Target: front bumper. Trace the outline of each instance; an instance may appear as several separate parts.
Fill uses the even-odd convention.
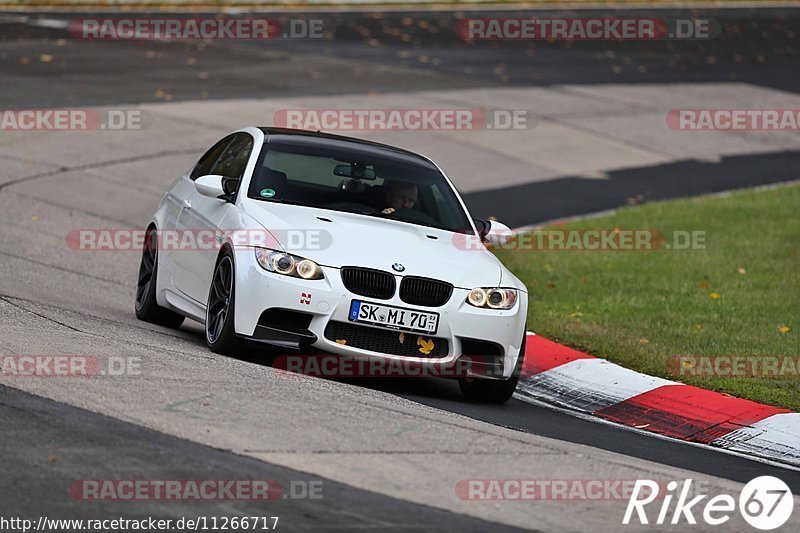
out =
[[[510,377],[516,364],[525,327],[528,298],[526,293],[520,292],[515,306],[508,310],[479,309],[466,303],[467,289],[455,288],[449,301],[442,307],[426,307],[410,305],[402,301],[397,293],[389,300],[372,299],[354,294],[345,289],[338,268],[322,267],[325,279],[309,281],[267,272],[257,264],[251,248],[236,252],[235,330],[237,334],[255,340],[269,341],[269,334],[257,323],[263,312],[272,307],[310,314],[309,336],[288,342],[269,343],[288,348],[310,346],[335,354],[358,357],[378,358],[423,365],[453,365],[462,355],[462,339],[474,339],[496,344],[502,353],[502,380]],[[389,354],[350,346],[326,337],[326,329],[332,321],[360,328],[371,328],[383,338],[388,330],[399,337],[400,331],[352,323],[348,319],[350,304],[353,299],[425,312],[439,313],[439,323],[435,338],[447,340],[447,348],[433,357],[420,352],[418,356]],[[412,343],[420,334],[406,332]],[[395,276],[398,286],[403,276]],[[432,338],[423,335],[426,341]]]

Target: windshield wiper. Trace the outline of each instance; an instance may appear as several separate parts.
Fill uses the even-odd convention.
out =
[[[278,203],[291,205],[295,205],[307,207],[317,207],[300,202],[283,199],[272,198],[270,199],[263,198],[258,198],[258,200],[270,203]]]

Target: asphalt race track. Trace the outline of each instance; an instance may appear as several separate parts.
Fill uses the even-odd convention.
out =
[[[66,233],[79,228],[143,228],[168,184],[218,138],[244,124],[268,125],[277,111],[300,108],[345,109],[367,104],[373,108],[485,107],[528,111],[530,127],[512,131],[357,132],[362,136],[419,151],[435,158],[462,191],[475,216],[494,215],[514,227],[657,199],[692,195],[799,179],[800,144],[794,134],[779,132],[689,132],[669,130],[665,115],[676,108],[800,108],[795,9],[693,11],[740,29],[711,41],[599,43],[466,44],[452,35],[453,17],[444,13],[364,15],[356,13],[320,14],[335,40],[197,43],[80,41],[71,38],[63,23],[82,14],[0,14],[0,92],[3,109],[78,107],[143,110],[149,121],[143,130],[0,133],[0,354],[89,355],[102,360],[136,360],[141,372],[96,377],[39,379],[0,375],[3,478],[0,489],[3,516],[66,518],[235,516],[279,516],[281,530],[426,529],[481,531],[519,528],[548,531],[614,530],[621,524],[625,500],[503,502],[462,500],[455,489],[459,481],[473,479],[694,479],[712,494],[738,494],[743,483],[759,475],[777,475],[800,494],[800,472],[582,419],[516,398],[502,407],[463,403],[454,382],[414,379],[330,381],[288,374],[272,369],[256,350],[231,359],[207,351],[200,326],[187,321],[177,332],[137,321],[132,310],[139,252],[75,251],[66,244]],[[321,482],[322,498],[280,498],[273,502],[95,502],[78,500],[67,491],[73,481],[89,479],[246,479],[277,479],[283,488]],[[748,527],[738,516],[724,527],[735,532]],[[786,529],[798,528],[800,517],[796,512]]]

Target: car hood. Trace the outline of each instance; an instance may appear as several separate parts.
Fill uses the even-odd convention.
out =
[[[271,202],[249,201],[245,211],[275,236],[285,251],[316,261],[320,265],[339,268],[343,266],[359,266],[394,272],[392,268],[396,262],[404,266],[401,275],[421,276],[448,281],[461,288],[498,285],[501,280],[501,262],[485,248],[471,249],[464,245],[464,236],[447,231],[363,215]]]

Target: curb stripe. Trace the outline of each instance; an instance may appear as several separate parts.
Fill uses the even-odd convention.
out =
[[[613,406],[653,389],[673,382],[659,378],[648,376],[622,367],[602,359],[576,359],[560,366],[522,379],[522,392],[535,392],[536,397],[546,396],[549,400],[572,408],[591,413]]]
[[[767,456],[775,460],[786,462],[800,466],[800,413],[783,413],[774,415],[763,420],[754,423],[748,427],[738,429],[714,441],[712,445],[743,453]]]
[[[578,359],[597,359],[589,354],[583,353],[540,336],[529,332],[527,336],[525,355],[525,359],[523,363],[522,375],[527,376],[539,373]]]
[[[647,430],[690,441],[708,443],[731,432],[759,421],[776,414],[790,412],[785,410],[683,384],[674,384],[660,387],[594,413],[604,418],[636,427],[646,426]]]
[[[706,444],[742,453],[800,466],[800,414],[786,410],[640,373],[559,344],[529,332],[527,339],[526,355],[517,393],[591,414],[613,422],[687,441]]]

